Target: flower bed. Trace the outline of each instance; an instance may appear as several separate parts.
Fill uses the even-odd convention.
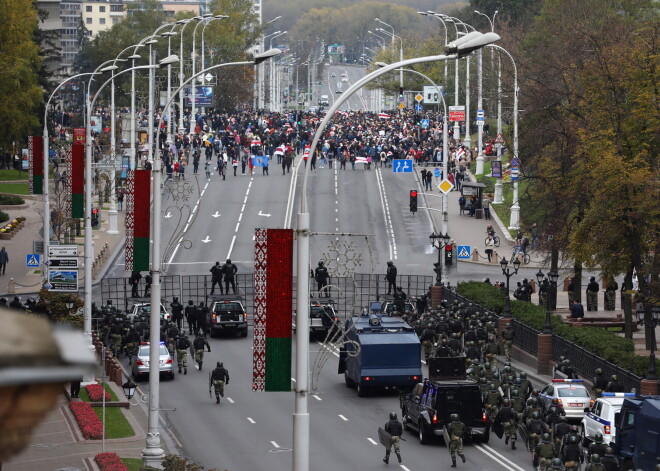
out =
[[[19,217],[14,219],[13,219],[6,224],[0,228],[0,239],[4,240],[8,240],[12,238],[24,225],[25,217]]]
[[[80,402],[70,402],[69,405],[70,409],[75,417],[82,434],[85,439],[94,440],[102,438],[103,428],[102,424],[91,405],[86,402],[78,401]]]
[[[103,394],[105,394],[105,400],[110,402],[111,398],[109,393],[99,384],[92,384],[85,386],[85,388],[89,397],[90,402],[99,402],[103,401]]]
[[[105,453],[102,453],[95,455],[95,460],[99,467],[101,471],[128,471],[128,468],[126,466],[116,453],[109,452]]]

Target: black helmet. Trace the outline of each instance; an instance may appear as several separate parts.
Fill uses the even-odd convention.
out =
[[[603,373],[602,369],[601,368],[597,368],[595,371],[595,374],[598,375],[602,375]]]
[[[578,437],[574,435],[571,435],[569,439],[569,442],[572,444],[576,444],[578,441]]]
[[[607,447],[605,451],[606,456],[608,454],[613,454],[614,452],[613,448],[609,447]]]
[[[595,281],[595,277],[593,276],[591,276],[590,279],[591,282],[594,282]]]
[[[174,297],[173,300],[175,302],[179,301],[178,300],[178,297]]]
[[[396,412],[391,412],[389,416],[390,418],[390,420],[395,420],[397,419],[397,415]]]
[[[540,417],[540,415],[538,411],[534,411],[532,414],[532,419],[538,420]]]
[[[223,367],[223,362],[217,362],[217,367]]]
[[[319,261],[318,264],[319,268],[320,267],[324,265],[324,262],[323,261]]]
[[[506,398],[505,398],[503,402],[503,406],[506,407],[510,407],[511,404],[510,399]]]
[[[560,458],[553,458],[552,463],[552,469],[562,469],[563,467],[562,462]]]
[[[546,443],[550,442],[550,440],[551,438],[549,433],[544,433],[542,436],[542,441]]]
[[[227,264],[231,264],[231,259],[227,259],[226,262]]]
[[[600,455],[599,455],[595,453],[591,455],[591,463],[599,463],[601,462]]]
[[[194,303],[192,299],[190,300],[189,300],[188,304],[190,305],[194,305]]]
[[[611,381],[615,382],[619,380],[618,379],[617,375],[612,375],[611,377]]]
[[[392,266],[393,264],[393,262],[392,261],[388,261],[387,264],[388,266]]]
[[[460,420],[460,418],[458,414],[454,413],[455,414],[451,414],[451,417],[450,415],[451,420],[455,422]]]
[[[603,441],[603,437],[602,433],[599,432],[595,434],[594,441],[597,443],[602,443]]]

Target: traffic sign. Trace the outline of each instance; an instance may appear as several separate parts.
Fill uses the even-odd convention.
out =
[[[78,258],[52,258],[46,261],[46,265],[52,268],[54,267],[67,268],[78,268]]]
[[[419,104],[415,104],[415,112],[419,113],[423,111],[423,107],[422,105],[418,103]]]
[[[443,94],[442,87],[428,86],[424,86],[424,92],[423,90],[424,100],[424,104],[438,104],[440,101],[439,89],[441,94],[442,92]]]
[[[26,267],[29,268],[39,268],[41,264],[40,263],[40,254],[33,253],[35,254],[26,254]]]
[[[449,106],[449,121],[454,122],[466,121],[465,120],[465,106],[460,105],[462,106]]]
[[[437,185],[436,185],[439,190],[444,194],[446,195],[450,192],[451,192],[454,187],[454,184],[449,181],[448,179],[444,179],[444,180]]]
[[[494,142],[497,144],[504,144],[505,142],[504,138],[503,137],[502,133],[498,133]]]
[[[438,178],[442,176],[442,172],[441,171],[439,168],[435,168],[434,171],[434,176]]]
[[[464,245],[462,246],[458,246],[457,249],[457,259],[470,259],[471,257],[471,246],[468,246]]]
[[[76,257],[79,255],[78,252],[79,247],[76,245],[62,245],[58,246],[49,246],[49,254],[48,252],[49,257]]]
[[[484,110],[477,110],[476,120],[478,126],[483,126],[485,122],[485,114]]]
[[[394,173],[412,173],[412,161],[407,159],[394,159],[392,167]]]
[[[423,101],[424,97],[421,93],[419,93],[415,95],[415,100],[419,103]]]
[[[50,291],[74,292],[78,291],[78,270],[49,270],[48,275],[48,282],[51,286]]]
[[[430,123],[429,124],[429,119],[422,119],[421,122],[421,126],[424,128],[428,128]]]
[[[403,109],[405,108],[405,104],[402,102],[400,102],[398,106],[398,108]]]

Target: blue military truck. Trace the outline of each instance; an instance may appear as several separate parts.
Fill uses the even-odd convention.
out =
[[[343,373],[347,387],[355,387],[361,397],[378,388],[389,388],[408,391],[422,379],[421,360],[421,343],[413,328],[398,317],[391,317],[371,314],[363,316],[350,318],[346,321],[344,340],[340,353],[338,373]]]
[[[622,465],[621,469],[630,470],[655,471],[656,467],[660,462],[660,396],[642,396],[634,398],[625,398],[620,411],[616,414],[615,419],[616,426],[615,453],[618,457]]]

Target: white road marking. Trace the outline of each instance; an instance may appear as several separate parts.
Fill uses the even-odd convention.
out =
[[[383,180],[382,179],[382,173],[381,169],[376,169],[376,175],[384,218],[386,230],[388,234],[390,249],[390,258],[397,259],[397,252],[396,243],[393,226]]]
[[[227,397],[228,402],[231,402],[229,403],[234,404],[235,402],[234,400],[229,397]]]
[[[475,447],[478,448],[482,448],[482,447],[489,451],[491,454],[496,456],[500,458],[504,461],[511,465],[511,466],[519,471],[525,471],[525,469],[498,452],[496,450],[489,446],[484,444],[480,444]],[[507,468],[512,469],[512,468],[505,465]],[[495,458],[493,457],[493,459],[497,459]]]
[[[296,382],[296,379],[292,377],[291,380],[292,382]]]
[[[276,448],[280,448],[280,446],[274,441],[269,442]]]
[[[207,182],[204,187],[204,190],[206,190],[209,184],[209,182]]]
[[[349,420],[344,416],[340,414],[338,415],[342,420],[347,421]]]
[[[233,249],[236,238],[236,235],[234,235],[232,239],[228,253],[226,258],[228,259],[231,258],[231,254]]]
[[[205,189],[203,189],[200,193],[200,197],[204,195],[205,191]]]
[[[254,424],[256,423],[251,417],[247,417],[247,419],[250,423]]]
[[[405,465],[401,464],[399,466],[405,471],[410,471]]]
[[[322,397],[321,399],[318,395],[313,395],[314,398],[319,401],[322,401]]]
[[[245,203],[244,203],[241,208],[241,212],[243,212],[245,208]]]
[[[241,222],[243,214],[243,213],[242,211],[239,215],[238,222]]]
[[[243,205],[244,204],[246,203],[248,198],[247,195],[246,195],[244,199]]]
[[[239,221],[236,225],[235,232],[238,232],[240,226],[240,222]]]
[[[367,437],[367,440],[373,444],[374,445],[378,445],[378,443],[376,441],[369,437]]]
[[[428,363],[424,360],[421,360],[422,363],[426,365]]]

